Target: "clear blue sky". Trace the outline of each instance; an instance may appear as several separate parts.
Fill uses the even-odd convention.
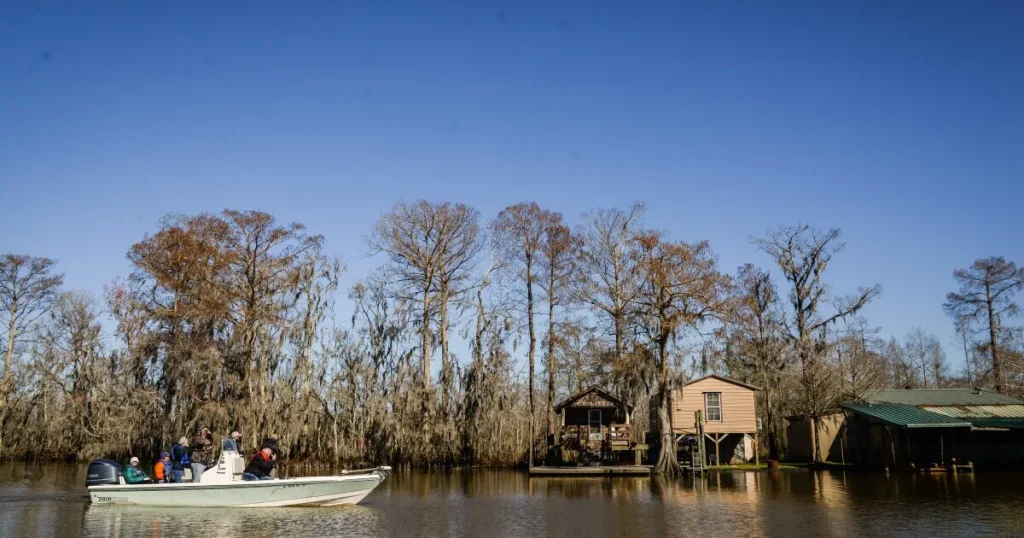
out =
[[[99,293],[105,283],[130,271],[124,255],[165,213],[257,209],[306,224],[350,263],[350,280],[364,276],[377,261],[365,259],[364,233],[399,198],[449,199],[472,204],[489,218],[506,205],[530,198],[575,220],[586,209],[646,200],[650,224],[685,240],[709,239],[729,271],[746,261],[770,265],[748,239],[782,223],[842,228],[849,247],[830,270],[837,292],[851,291],[858,284],[881,283],[885,293],[865,314],[889,334],[901,336],[915,325],[927,327],[948,344],[952,330],[941,308],[954,269],[995,253],[1024,263],[1022,203],[1024,168],[1024,2],[757,2],[642,3],[465,2],[463,6],[430,2],[276,2],[277,6],[246,2],[95,2],[59,1],[0,3],[0,250],[56,257],[70,287]]]

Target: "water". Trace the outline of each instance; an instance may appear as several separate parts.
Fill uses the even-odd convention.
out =
[[[533,478],[515,471],[396,472],[359,506],[324,508],[213,509],[90,506],[84,488],[85,466],[0,464],[0,536],[25,536],[266,536],[574,536],[851,536],[896,535],[929,536],[1024,535],[1024,474],[1007,473],[967,475],[897,475],[795,471],[767,472],[737,471],[716,473],[702,480],[645,478]]]

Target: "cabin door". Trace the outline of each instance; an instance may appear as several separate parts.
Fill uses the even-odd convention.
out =
[[[590,409],[588,412],[589,440],[594,441],[598,441],[602,440],[601,435],[602,413],[602,409]]]

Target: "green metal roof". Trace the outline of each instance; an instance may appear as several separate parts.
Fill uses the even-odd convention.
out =
[[[991,391],[966,388],[949,388],[945,389],[895,389],[883,390],[865,399],[870,402],[880,402],[918,406],[993,405],[1024,405],[1024,401]]]
[[[1011,429],[1024,429],[1024,419],[1016,418],[971,418],[970,420],[975,427],[980,428]]]
[[[971,427],[971,423],[944,415],[920,409],[909,405],[888,403],[843,403],[841,407],[859,414],[871,417],[880,421],[890,424],[908,428],[940,428]]]

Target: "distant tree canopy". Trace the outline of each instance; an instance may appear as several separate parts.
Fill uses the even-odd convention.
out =
[[[167,216],[153,233],[128,246],[131,273],[111,280],[102,298],[65,289],[56,260],[12,253],[0,258],[0,319],[4,332],[0,378],[0,458],[150,457],[202,423],[220,434],[240,430],[251,447],[267,434],[279,437],[287,458],[341,464],[514,465],[544,458],[544,435],[558,432],[551,405],[586,386],[601,385],[634,406],[632,440],[643,443],[648,430],[659,435],[658,471],[671,474],[679,469],[672,452],[671,390],[694,374],[719,373],[762,386],[757,403],[770,457],[781,457],[784,416],[800,412],[817,419],[841,401],[863,398],[883,387],[983,386],[1019,396],[1024,392],[1024,337],[1016,319],[1016,295],[1024,286],[1024,271],[1000,257],[985,258],[953,274],[957,287],[944,304],[957,329],[957,349],[964,351],[964,371],[952,371],[938,339],[923,327],[900,339],[883,340],[864,312],[881,295],[878,285],[836,294],[828,280],[828,269],[841,261],[841,232],[802,225],[777,228],[754,242],[773,270],[746,264],[730,275],[719,266],[711,244],[698,238],[677,239],[643,225],[644,205],[590,210],[573,229],[562,214],[529,201],[509,206],[485,223],[477,210],[460,203],[421,200],[398,203],[367,229],[367,248],[383,262],[348,289],[339,289],[344,266],[322,236],[257,210]]]
[[[1006,261],[1003,257],[994,257],[976,260],[968,269],[959,269],[954,272],[954,277],[960,287],[957,291],[948,294],[945,309],[954,319],[957,326],[967,332],[980,332],[986,336],[981,345],[983,354],[988,357],[988,366],[985,370],[990,373],[996,390],[1001,392],[1007,388],[1008,374],[1014,378],[1013,385],[1020,387],[1022,372],[1017,360],[1020,354],[1014,348],[1014,337],[1019,342],[1019,331],[1006,323],[1019,313],[1019,307],[1014,300],[1016,293],[1024,288],[1024,268],[1018,268],[1015,263]]]

